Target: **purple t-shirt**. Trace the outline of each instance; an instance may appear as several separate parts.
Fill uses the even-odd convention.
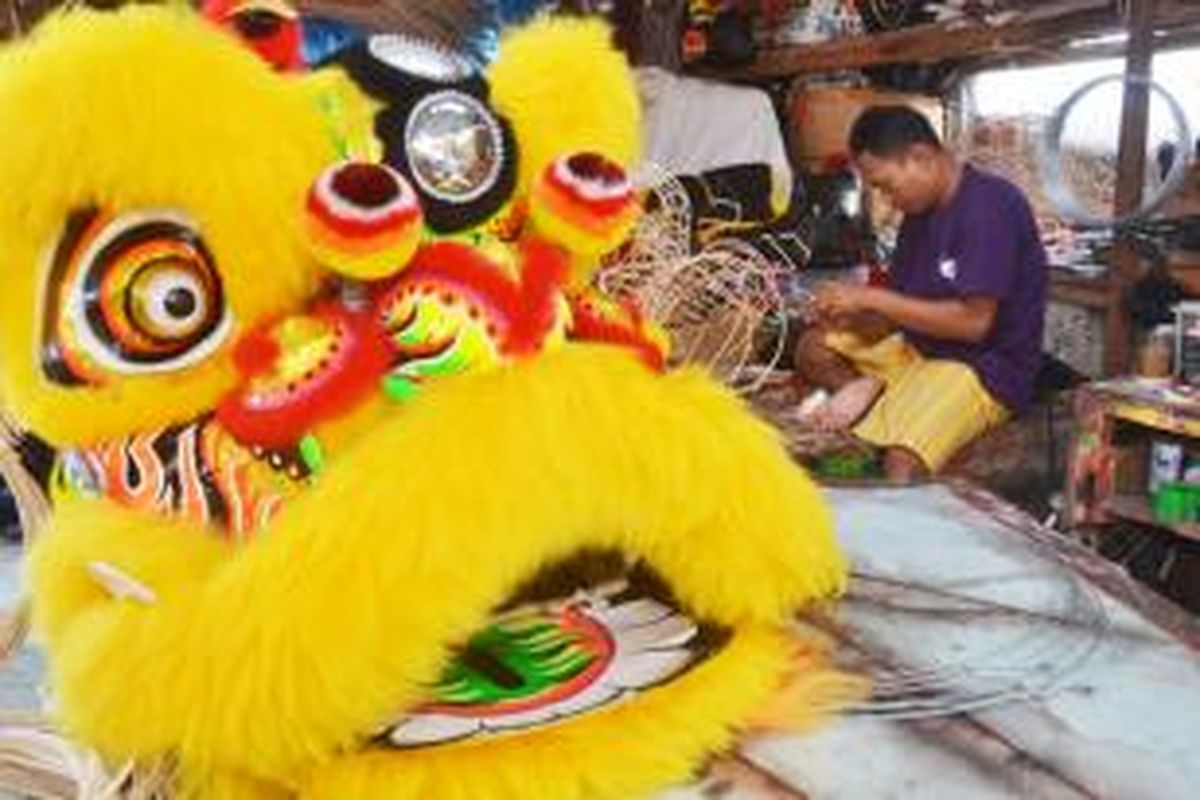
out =
[[[1004,179],[966,165],[958,188],[950,203],[925,214],[906,217],[901,227],[891,273],[892,287],[905,295],[930,299],[989,297],[999,302],[993,331],[977,344],[947,341],[905,331],[908,338],[927,358],[957,360],[972,366],[990,395],[1018,414],[1030,405],[1041,360],[1048,273],[1047,261],[1033,213],[1019,188]]]

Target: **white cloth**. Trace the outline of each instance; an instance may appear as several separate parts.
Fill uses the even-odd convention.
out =
[[[647,163],[675,174],[693,174],[711,169],[745,163],[766,163],[772,170],[773,200],[778,211],[786,207],[793,183],[792,171],[777,117],[767,94],[760,90],[676,75],[656,67],[647,67],[636,70],[643,111],[643,158]]]

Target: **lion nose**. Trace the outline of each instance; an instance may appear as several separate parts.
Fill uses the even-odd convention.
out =
[[[337,301],[326,301],[309,310],[267,322],[246,333],[234,348],[233,357],[241,378],[237,385],[218,405],[217,417],[226,428],[242,442],[269,448],[285,448],[296,445],[319,427],[349,414],[381,390],[380,385],[392,365],[392,353],[384,331],[372,313],[354,310]]]

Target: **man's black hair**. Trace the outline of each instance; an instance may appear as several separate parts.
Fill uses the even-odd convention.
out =
[[[902,154],[910,147],[923,144],[938,149],[942,147],[941,140],[930,122],[925,116],[909,107],[901,105],[882,105],[868,108],[859,115],[852,127],[849,139],[849,148],[853,156],[857,157],[865,153],[880,158],[891,158]]]

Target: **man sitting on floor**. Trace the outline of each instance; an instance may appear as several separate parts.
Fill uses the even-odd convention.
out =
[[[1033,214],[1022,192],[1008,181],[960,162],[946,150],[925,116],[902,106],[886,106],[867,109],[854,124],[848,146],[864,181],[882,191],[904,215],[890,272],[890,288],[829,284],[818,288],[816,304],[822,321],[799,340],[795,362],[802,380],[833,393],[828,402],[812,415],[813,423],[827,430],[846,430],[884,450],[884,468],[889,480],[906,481],[937,471],[967,442],[1030,405],[1040,361],[1047,288],[1047,262]]]

